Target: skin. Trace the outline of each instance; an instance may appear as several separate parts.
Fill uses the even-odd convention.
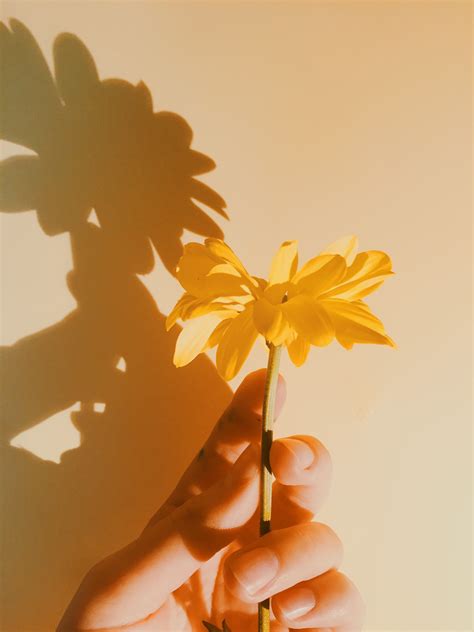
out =
[[[330,527],[313,520],[329,491],[331,476],[331,459],[325,447],[314,437],[299,435],[276,440],[272,446],[271,463],[274,474],[272,532],[258,538],[259,438],[265,373],[264,369],[250,374],[243,381],[203,447],[188,468],[172,493],[135,541],[101,561],[88,572],[58,626],[58,632],[72,632],[89,630],[138,632],[195,630],[205,632],[202,619],[220,626],[224,616],[232,632],[244,632],[257,629],[257,602],[272,596],[272,632],[295,630],[345,632],[361,630],[365,608],[357,588],[339,569],[342,558],[342,544]],[[285,399],[285,383],[280,375],[277,396],[276,416],[280,413]]]

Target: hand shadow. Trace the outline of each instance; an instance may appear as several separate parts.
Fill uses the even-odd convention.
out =
[[[53,630],[85,571],[103,556],[136,537],[167,494],[229,400],[230,391],[204,356],[179,371],[171,364],[176,333],[165,333],[163,315],[137,275],[151,271],[154,265],[154,247],[165,266],[172,274],[182,250],[180,239],[184,228],[203,236],[222,237],[221,229],[194,200],[225,216],[223,199],[195,177],[214,168],[213,160],[191,149],[192,131],[184,119],[170,112],[154,112],[150,92],[142,82],[136,86],[118,79],[100,80],[91,54],[75,35],[61,34],[54,44],[54,79],[33,36],[22,23],[12,20],[9,28],[0,23],[0,49],[3,71],[1,138],[31,148],[37,155],[10,158],[0,163],[0,210],[7,213],[36,210],[41,228],[50,236],[70,232],[74,268],[68,275],[68,285],[78,307],[59,322],[2,350],[2,445],[4,516],[2,554],[3,572],[1,629],[10,632]],[[8,445],[13,436],[79,401],[81,409],[71,416],[81,435],[81,446],[64,454],[58,466]],[[104,413],[94,411],[94,402],[106,402]],[[94,208],[100,226],[87,221]],[[120,357],[125,360],[125,371],[116,368]]]

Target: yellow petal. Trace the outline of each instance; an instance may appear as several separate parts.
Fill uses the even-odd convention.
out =
[[[390,258],[384,251],[378,251],[372,250],[359,253],[355,259],[352,265],[348,267],[344,283],[381,275],[392,273],[392,263]]]
[[[296,285],[304,278],[317,272],[320,270],[336,257],[334,255],[325,254],[323,255],[319,255],[307,261],[296,274],[292,277],[292,284]]]
[[[360,287],[358,290],[351,293],[352,298],[350,300],[354,302],[363,298],[364,298],[372,293],[377,289],[383,284],[384,280],[380,281],[376,281],[374,284],[374,279],[371,279],[371,283],[368,283],[366,287]]]
[[[299,335],[297,335],[287,346],[289,356],[295,366],[299,367],[306,361],[310,348],[310,344],[306,339]]]
[[[273,285],[288,282],[296,272],[298,264],[298,260],[297,241],[285,241],[280,247],[273,259],[271,265],[269,279],[269,285]]]
[[[214,347],[219,343],[223,336],[223,335],[229,326],[233,319],[229,318],[221,322],[215,329],[210,336],[204,350],[205,351]],[[233,315],[235,316],[238,314],[236,313]]]
[[[246,309],[233,319],[221,338],[216,355],[216,363],[218,371],[224,379],[229,380],[233,378],[239,371],[247,357],[258,335],[253,318],[253,303],[246,308]]]
[[[320,297],[321,299],[328,298],[334,298],[343,299],[352,302],[366,297],[380,287],[384,282],[388,275],[394,273],[388,273],[388,274],[355,282],[352,284],[348,284],[345,288],[337,287],[325,293]]]
[[[222,272],[222,266],[224,262],[213,255],[202,245],[193,243],[186,246],[185,251],[179,262],[176,273],[178,280],[187,292],[198,298],[209,298],[223,296],[247,294],[247,290],[242,287],[242,277],[237,273],[229,274],[228,268]],[[213,272],[217,267],[217,272]]]
[[[258,288],[258,283],[250,275],[238,257],[226,243],[219,239],[209,238],[205,240],[205,246],[213,256],[217,257],[228,263],[235,268],[238,272],[245,280],[247,282],[247,286],[250,292],[254,293],[256,288]]]
[[[268,281],[259,277],[253,276],[252,279],[260,290],[263,291],[267,288],[268,284]]]
[[[240,260],[226,243],[219,239],[209,238],[205,240],[205,246],[213,256],[220,258],[234,266],[243,276],[250,276]]]
[[[256,301],[254,305],[254,322],[257,329],[264,337],[268,341],[275,345],[279,345],[283,343],[287,337],[290,331],[290,326],[288,321],[282,310],[282,305],[274,305],[265,298],[261,298]]]
[[[335,286],[324,293],[324,298],[334,297],[352,301],[361,298],[377,288],[373,287],[370,291],[366,291],[372,286],[377,286],[381,283],[389,276],[393,274],[391,261],[389,256],[385,253],[380,251],[369,251],[358,254],[353,263],[347,270],[346,274],[340,283]]]
[[[291,288],[291,284],[287,282],[288,283],[281,283],[273,285],[269,285],[264,289],[263,295],[268,301],[274,305],[277,305],[282,303],[285,296]]]
[[[195,297],[191,296],[190,294],[184,293],[178,301],[170,313],[167,317],[165,323],[166,331],[170,330],[181,316],[184,309],[195,301]]]
[[[208,273],[208,277],[214,274],[227,274],[235,277],[242,278],[238,270],[228,262],[227,262],[217,264],[210,269]]]
[[[334,328],[331,320],[322,306],[313,299],[305,295],[297,295],[282,305],[282,309],[292,327],[311,344],[318,346],[326,346],[334,339]]]
[[[219,298],[219,304],[233,308],[237,308],[245,306],[246,304],[255,300],[255,298],[251,295],[247,294],[240,296],[228,296]]]
[[[193,319],[187,322],[180,333],[177,340],[173,361],[176,367],[180,367],[184,366],[191,362],[196,356],[204,350],[212,333],[219,324],[230,315],[228,311],[213,312],[199,318]]]
[[[343,279],[346,272],[346,263],[344,258],[340,255],[323,255],[310,260],[300,271],[294,278],[293,283],[296,287],[295,293],[303,293],[308,294],[315,298],[339,283]],[[290,297],[292,292],[289,291]]]
[[[354,343],[379,344],[389,345],[394,347],[395,343],[386,333],[382,322],[372,313],[367,305],[361,302],[352,302],[336,299],[329,299],[321,301],[331,318],[334,324],[337,339],[344,348],[351,349]]]
[[[237,313],[236,308],[241,309],[241,306],[231,303],[216,301],[210,301],[197,299],[194,303],[184,308],[181,317],[183,321],[188,321],[186,320],[197,318],[212,312],[227,312],[230,318]]]
[[[167,332],[179,319],[184,321],[202,316],[211,312],[219,312],[223,310],[229,310],[229,318],[233,313],[236,309],[242,309],[243,305],[247,302],[247,298],[253,301],[252,297],[230,297],[219,301],[212,299],[206,299],[196,298],[189,294],[185,293],[179,300],[167,318],[165,324]]]
[[[183,250],[183,254],[181,258],[191,256],[198,256],[202,258],[210,260],[210,265],[214,265],[222,262],[221,258],[216,256],[203,244],[196,242],[190,242],[185,244]]]
[[[348,235],[332,243],[323,250],[320,254],[337,254],[342,256],[346,259],[347,265],[351,265],[356,255],[357,250],[358,246],[358,238],[354,235]]]

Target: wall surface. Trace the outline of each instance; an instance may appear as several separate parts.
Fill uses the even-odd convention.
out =
[[[66,31],[82,41],[92,55],[86,69],[74,63],[74,38],[60,37],[56,57],[66,65],[63,90],[83,104],[75,123],[58,135],[47,80],[11,97],[28,121],[25,142],[2,142],[2,157],[32,153],[32,147],[46,147],[49,161],[43,171],[47,192],[40,225],[35,211],[2,213],[2,352],[6,367],[2,496],[4,513],[1,629],[7,632],[51,631],[86,568],[137,533],[199,447],[231,394],[205,357],[179,372],[170,364],[175,334],[165,334],[163,320],[180,292],[170,272],[179,249],[178,217],[171,216],[150,182],[141,178],[153,158],[149,145],[133,143],[144,131],[133,85],[143,80],[153,97],[153,108],[180,114],[194,131],[192,147],[213,158],[218,168],[199,177],[226,199],[230,222],[207,210],[253,273],[264,277],[271,254],[283,239],[298,238],[302,260],[347,232],[359,234],[362,249],[383,249],[391,254],[397,274],[370,301],[399,347],[356,346],[350,353],[337,346],[313,351],[305,367],[297,370],[283,360],[289,395],[277,434],[315,433],[331,450],[336,471],[332,494],[320,518],[333,526],[346,544],[345,569],[358,583],[368,604],[367,630],[466,630],[471,629],[471,522],[470,329],[471,29],[470,3],[454,2],[42,2],[4,2],[2,19],[17,18],[29,28],[52,69],[54,39]],[[100,79],[117,77],[100,117],[89,123],[81,89],[96,65]],[[88,162],[88,139],[103,133],[108,120],[120,121],[93,170]],[[90,188],[97,193],[97,222],[115,236],[109,243],[97,226],[80,227]],[[252,353],[247,370],[265,364],[263,344]],[[190,227],[205,233],[218,230],[202,216]],[[181,119],[164,117],[168,129],[188,133]],[[149,261],[149,237],[159,250],[154,267]],[[184,233],[183,242],[198,239],[192,230]]]

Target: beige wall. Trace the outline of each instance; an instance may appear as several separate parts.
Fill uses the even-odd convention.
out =
[[[304,259],[339,236],[355,231],[363,248],[381,248],[392,254],[397,275],[370,301],[400,349],[359,346],[349,353],[335,346],[314,353],[299,371],[283,361],[290,396],[277,434],[309,433],[318,435],[332,452],[336,469],[333,492],[320,519],[334,526],[346,545],[345,569],[357,581],[368,603],[367,630],[471,630],[471,450],[469,357],[471,264],[470,239],[471,118],[470,2],[313,2],[301,3],[21,2],[4,2],[2,16],[19,18],[31,29],[49,63],[55,36],[68,30],[87,45],[103,78],[116,77],[149,85],[156,109],[180,113],[194,129],[194,147],[215,158],[217,169],[202,178],[226,198],[231,222],[221,222],[226,238],[255,274],[265,275],[270,256],[283,239],[298,238]],[[20,447],[7,447],[3,460],[5,511],[3,610],[5,632],[50,630],[81,575],[95,560],[136,533],[199,446],[230,394],[210,363],[202,360],[177,373],[170,363],[173,341],[163,332],[163,319],[136,284],[126,299],[135,305],[125,346],[130,360],[125,374],[115,374],[103,344],[115,324],[99,313],[74,336],[70,320],[59,322],[77,306],[64,280],[72,264],[69,235],[46,236],[32,213],[2,215],[3,344],[8,345],[40,332],[5,351],[7,358],[19,372],[12,387],[14,405],[6,420],[7,440]],[[153,272],[141,278],[165,315],[180,291],[158,259]],[[264,347],[255,350],[247,366],[249,370],[265,364]],[[19,149],[4,143],[4,157]]]

